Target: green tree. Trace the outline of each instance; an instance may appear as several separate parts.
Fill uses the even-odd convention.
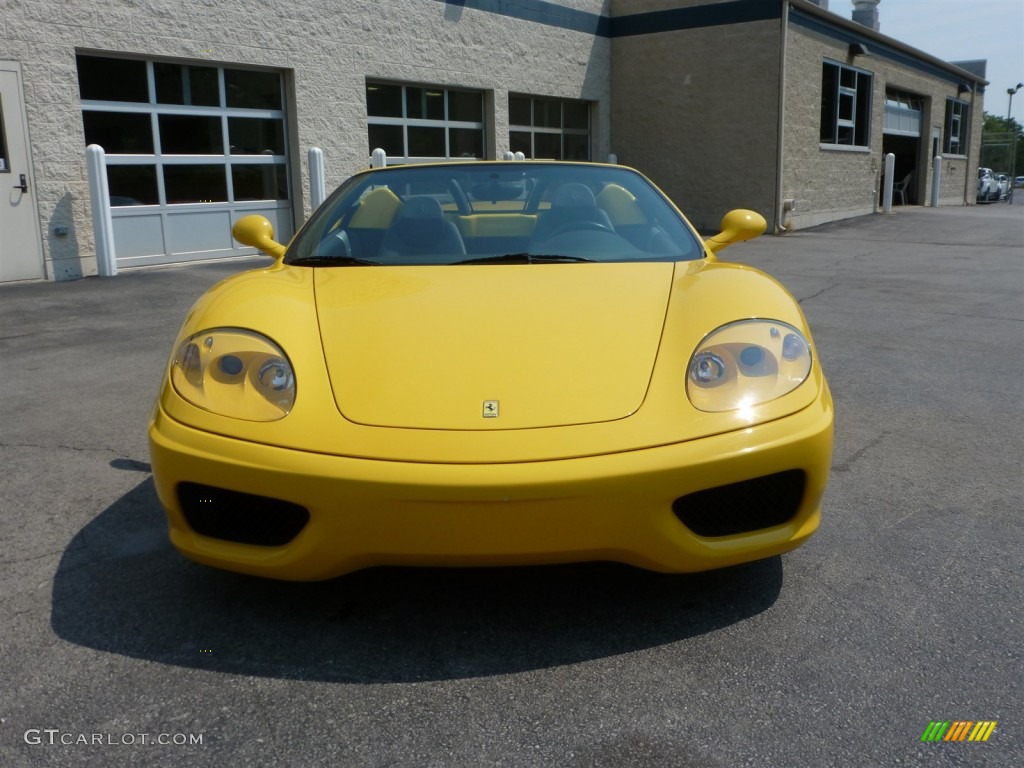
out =
[[[995,171],[1011,173],[1010,146],[1015,147],[1016,161],[1014,165],[1016,175],[1024,175],[1024,127],[1012,117],[1010,119],[985,112],[982,135],[982,165],[992,167]]]

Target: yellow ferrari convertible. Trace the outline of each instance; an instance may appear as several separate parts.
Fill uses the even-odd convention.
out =
[[[318,580],[377,565],[484,566],[606,560],[664,572],[701,571],[772,556],[799,546],[817,529],[830,465],[833,422],[832,400],[801,307],[779,283],[755,269],[718,261],[718,250],[764,231],[763,217],[742,209],[726,214],[720,234],[703,241],[668,198],[641,174],[620,165],[528,161],[431,164],[368,170],[349,179],[317,210],[287,246],[275,242],[270,222],[253,215],[236,222],[235,238],[274,257],[274,266],[237,275],[212,288],[191,309],[175,342],[149,429],[153,474],[174,546],[190,559],[210,566],[279,579]]]

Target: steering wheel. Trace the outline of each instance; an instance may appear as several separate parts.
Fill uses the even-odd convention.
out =
[[[573,231],[588,231],[588,230],[605,232],[610,234],[614,234],[614,230],[609,226],[597,221],[577,221],[573,222],[568,222],[554,229],[544,237],[544,241],[550,239],[562,234]]]

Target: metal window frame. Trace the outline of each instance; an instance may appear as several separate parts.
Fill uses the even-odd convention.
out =
[[[80,100],[82,112],[112,112],[145,114],[150,116],[154,152],[150,154],[106,154],[106,165],[138,165],[155,166],[158,197],[158,204],[114,208],[118,215],[132,211],[151,211],[158,208],[177,210],[192,207],[207,211],[212,207],[237,207],[255,204],[264,205],[268,202],[291,206],[293,193],[290,175],[287,171],[289,138],[289,128],[284,107],[285,85],[282,72],[274,71],[280,80],[282,99],[281,109],[255,109],[226,106],[225,71],[229,69],[264,71],[260,69],[202,61],[202,63],[143,59],[146,65],[148,102],[124,102],[100,100]],[[157,102],[154,63],[170,63],[181,67],[202,66],[217,69],[219,106],[205,106],[162,104]],[[159,121],[160,115],[174,115],[216,117],[220,119],[222,140],[225,152],[213,154],[163,154],[160,140]],[[167,203],[163,169],[167,165],[210,165],[224,167],[228,200],[208,203]],[[282,120],[285,154],[263,155],[231,154],[230,149],[228,122],[231,117],[238,117]],[[235,201],[232,165],[261,165],[286,165],[287,199]],[[84,55],[123,59],[128,57],[89,52]]]
[[[870,148],[872,138],[871,131],[871,121],[874,75],[870,71],[829,59],[823,59],[822,68],[829,66],[836,67],[834,102],[830,123],[832,141],[820,141],[821,149],[865,150]],[[864,126],[864,143],[857,143],[856,138],[858,126],[858,98],[862,90],[868,94],[868,105],[864,115],[868,125]],[[852,98],[852,118],[846,119],[840,117],[842,95]],[[842,85],[842,75],[844,71],[855,73],[854,87]],[[839,141],[840,129],[850,129],[853,139],[848,143]],[[820,98],[824,100],[826,94],[822,93]]]
[[[966,156],[964,145],[965,126],[968,122],[970,104],[963,100],[947,97],[946,101],[945,128],[945,136],[943,142],[943,150],[944,154],[960,157]]]
[[[403,155],[388,155],[388,164],[411,164],[432,162],[440,160],[470,160],[485,159],[487,155],[487,138],[484,119],[478,122],[449,119],[449,92],[469,93],[478,95],[481,101],[481,116],[485,117],[485,94],[483,90],[410,82],[400,82],[368,78],[364,86],[377,85],[397,86],[401,88],[401,101],[402,117],[375,116],[370,114],[367,106],[367,125],[401,126],[402,130]],[[407,88],[440,90],[443,94],[444,115],[442,119],[420,118],[408,118]],[[421,156],[409,154],[409,127],[443,128],[444,132],[445,156]],[[459,158],[451,156],[450,131],[452,129],[480,130],[482,152],[480,158]]]
[[[530,152],[527,158],[532,159],[536,157],[535,134],[559,135],[562,159],[565,159],[565,137],[570,135],[583,136],[587,138],[587,160],[591,159],[592,153],[591,140],[592,118],[591,112],[592,102],[580,99],[570,99],[548,96],[509,92],[508,99],[517,98],[530,99],[530,125],[509,124],[508,129],[510,137],[512,132],[528,133],[530,137]],[[560,127],[536,126],[535,106],[538,99],[553,100],[559,102],[559,115]],[[565,127],[565,109],[567,103],[581,103],[587,106],[587,128],[583,129]]]

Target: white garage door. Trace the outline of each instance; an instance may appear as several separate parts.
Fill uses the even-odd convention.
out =
[[[883,133],[893,135],[917,137],[921,135],[923,104],[923,98],[907,94],[887,90],[885,103]]]
[[[281,73],[274,71],[122,58],[114,56],[78,55],[77,62],[86,144],[99,144],[106,152],[116,254],[118,268],[234,256],[253,252],[232,240],[231,225],[240,217],[254,212],[272,220],[278,240],[288,241],[293,231],[289,184],[286,126]]]

